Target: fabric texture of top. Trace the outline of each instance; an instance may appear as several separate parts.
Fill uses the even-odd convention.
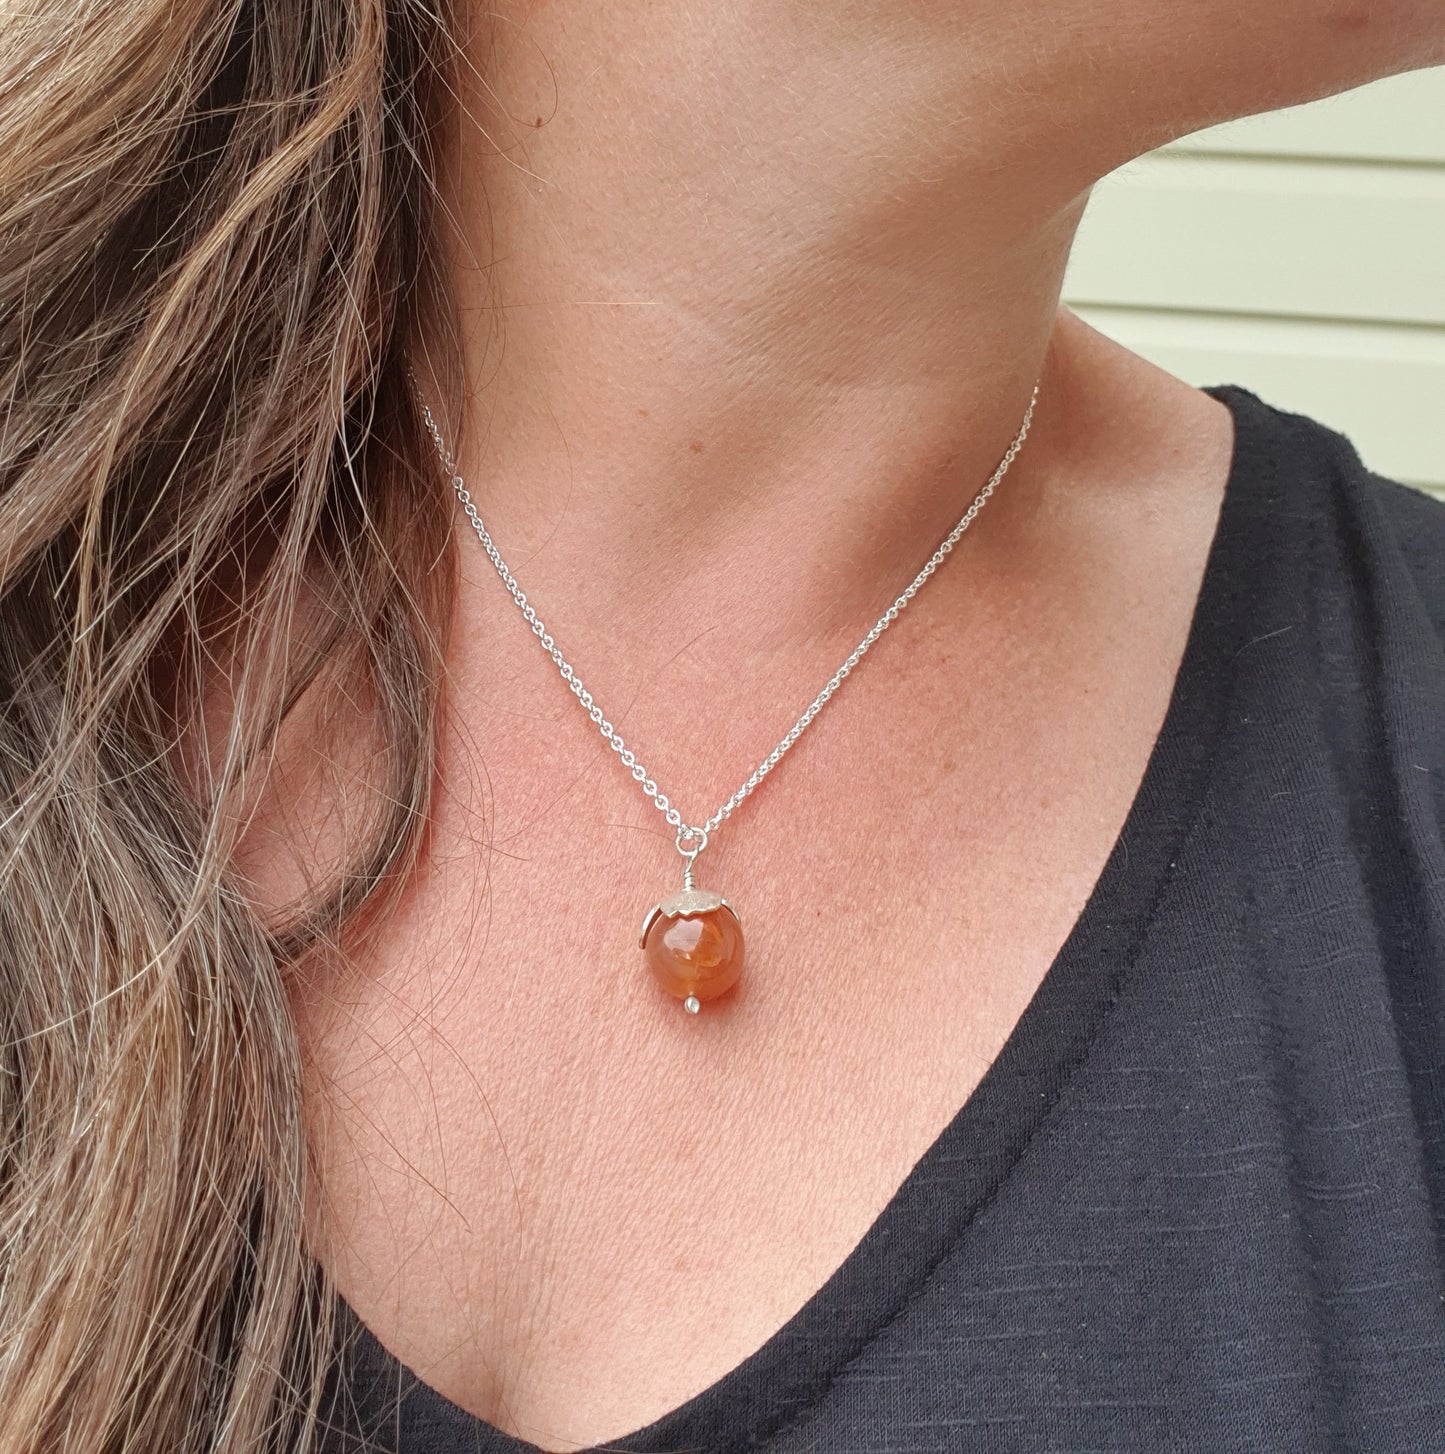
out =
[[[1367,470],[1345,436],[1230,384],[1205,390],[1233,411],[1236,435],[1228,482],[1169,709],[1122,830],[1082,913],[998,1057],[844,1262],[790,1320],[742,1364],[647,1428],[599,1447],[620,1451],[801,1454],[1191,1450],[1445,1454],[1445,504]],[[351,1339],[331,1392],[334,1454],[535,1454],[536,1448],[461,1410],[400,1364],[343,1303]]]

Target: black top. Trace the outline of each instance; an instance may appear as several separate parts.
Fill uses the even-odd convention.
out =
[[[796,1454],[1090,1451],[1445,1451],[1445,503],[1366,471],[1344,435],[1224,384],[1205,391],[1231,408],[1237,425],[1233,462],[1179,677],[1137,796],[1091,897],[1021,1020],[974,1092],[829,1281],[759,1350],[701,1394],[608,1450]],[[347,1387],[376,1448],[407,1454],[522,1454],[536,1447],[502,1434],[420,1382],[359,1325]]]

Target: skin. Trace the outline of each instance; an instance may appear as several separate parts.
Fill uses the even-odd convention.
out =
[[[363,1318],[400,1359],[460,1406],[555,1451],[635,1430],[715,1381],[774,1333],[846,1257],[998,1053],[1073,925],[1121,829],[1169,701],[1222,496],[1233,440],[1226,408],[1091,331],[1057,302],[1065,261],[1091,185],[1128,158],[1215,121],[1310,99],[1445,59],[1445,4],[1111,0],[673,4],[491,3],[471,46],[478,69],[444,180],[465,343],[466,413],[445,423],[498,544],[599,702],[686,815],[702,819],[750,772],[998,465],[1041,375],[1040,401],[1026,447],[963,542],[785,762],[698,859],[699,882],[727,893],[748,929],[749,962],[739,989],[694,1019],[659,994],[634,947],[642,912],[681,881],[670,833],[567,696],[472,538],[466,536],[435,832],[426,866],[378,937],[296,997],[321,1174],[311,1210],[315,1247]],[[251,842],[257,896],[281,899],[334,824],[302,718]]]

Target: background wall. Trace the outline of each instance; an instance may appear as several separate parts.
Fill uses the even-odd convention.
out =
[[[1313,416],[1350,437],[1369,469],[1445,497],[1445,67],[1371,83],[1343,95],[1202,131],[1133,161],[1098,184],[1082,222],[1064,285],[1064,302],[1091,325],[1196,386],[1237,382],[1278,407]]]

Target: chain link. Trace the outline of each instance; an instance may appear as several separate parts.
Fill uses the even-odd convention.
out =
[[[466,516],[490,560],[526,621],[575,697],[635,781],[681,838],[704,840],[749,796],[787,753],[880,636],[892,624],[951,551],[1007,471],[1027,437],[1039,389],[1035,384],[1021,427],[996,471],[905,590],[898,596],[839,667],[787,733],[740,787],[700,826],[689,825],[622,739],[558,647],[503,559],[479,513],[418,384],[413,371],[407,367],[423,418]]]

